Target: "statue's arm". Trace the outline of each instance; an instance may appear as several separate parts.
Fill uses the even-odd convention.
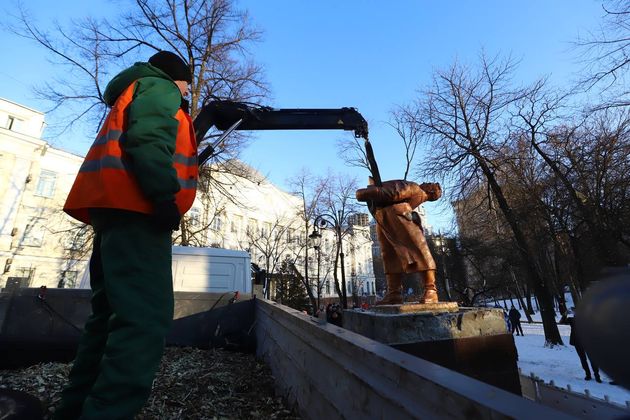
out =
[[[356,197],[358,201],[370,201],[384,205],[405,201],[418,202],[413,208],[430,198],[418,184],[412,182],[399,180],[383,182],[382,186],[370,186],[356,191]]]

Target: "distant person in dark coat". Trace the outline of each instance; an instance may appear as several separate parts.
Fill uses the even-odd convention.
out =
[[[520,321],[521,315],[519,311],[512,305],[508,315],[510,322],[512,330],[512,335],[516,331],[516,335],[520,335],[522,336],[524,335],[522,327]]]
[[[338,303],[329,304],[326,309],[327,322],[328,322],[340,327],[342,326],[342,317],[343,311]]]
[[[569,317],[567,321],[571,328],[569,343],[574,346],[577,353],[580,359],[583,368],[585,372],[585,377],[584,379],[588,381],[592,379],[590,370],[589,368],[587,355],[574,329],[574,317]],[[590,358],[590,363],[592,368],[595,379],[600,384],[602,381],[599,374],[599,369],[597,365]]]

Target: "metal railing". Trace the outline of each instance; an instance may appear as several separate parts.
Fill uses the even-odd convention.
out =
[[[542,379],[531,373],[528,377],[521,372],[520,376],[521,388],[523,397],[577,417],[598,419],[613,419],[626,418],[630,417],[630,401],[626,401],[626,407],[611,401],[607,394],[601,399],[591,395],[588,389],[581,393],[572,390],[570,384],[565,388],[557,386],[552,379],[548,384]]]

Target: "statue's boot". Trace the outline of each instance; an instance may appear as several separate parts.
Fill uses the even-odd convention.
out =
[[[436,281],[435,277],[436,271],[434,270],[429,270],[422,273],[422,275],[424,282],[424,293],[421,299],[420,298],[420,303],[438,303],[438,295],[437,290],[435,285]]]
[[[401,304],[403,303],[402,288],[402,274],[386,274],[387,287],[387,291],[383,299],[375,303],[375,305],[390,305]]]

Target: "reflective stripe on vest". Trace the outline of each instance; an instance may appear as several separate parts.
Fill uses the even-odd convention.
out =
[[[132,101],[136,83],[134,81],[119,97],[110,112],[85,158],[66,201],[64,209],[69,215],[85,223],[89,223],[89,208],[110,208],[134,211],[149,214],[153,211],[153,204],[143,194],[123,153],[120,143],[127,128],[127,109]],[[198,176],[197,157],[197,148],[192,121],[186,112],[179,109],[174,117],[179,121],[173,163],[180,189],[175,195],[175,200],[181,215],[191,207],[195,197]]]

